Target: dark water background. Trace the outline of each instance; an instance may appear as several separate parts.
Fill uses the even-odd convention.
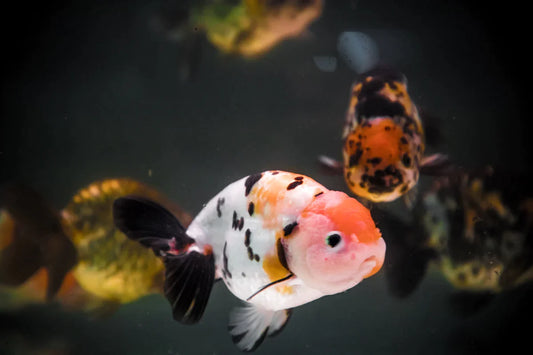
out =
[[[283,42],[261,58],[252,61],[223,55],[205,43],[199,73],[194,83],[179,82],[179,47],[149,30],[148,19],[158,8],[156,1],[86,1],[12,5],[3,11],[3,52],[0,135],[0,180],[23,180],[33,185],[58,207],[64,206],[75,191],[93,181],[109,177],[128,176],[149,183],[194,214],[208,199],[230,182],[254,172],[272,169],[295,171],[311,176],[331,189],[347,191],[341,178],[324,175],[315,161],[318,154],[340,157],[340,137],[349,89],[356,75],[341,63],[333,74],[319,71],[312,60],[314,55],[334,55],[337,36],[343,31],[362,31],[376,39],[383,60],[407,74],[411,96],[419,106],[438,117],[444,142],[428,150],[445,152],[464,167],[494,164],[503,168],[531,171],[530,138],[526,127],[531,97],[531,68],[527,54],[528,35],[525,10],[500,3],[437,0],[327,1],[322,17],[310,27],[311,37]],[[505,350],[515,344],[526,345],[532,329],[530,295],[524,288],[502,294],[480,312],[465,319],[450,312],[449,297],[453,289],[439,273],[430,273],[411,297],[399,301],[388,294],[382,272],[345,293],[324,298],[298,308],[280,336],[266,340],[256,353],[363,354],[487,353]],[[75,354],[217,354],[238,353],[226,330],[228,311],[239,302],[219,283],[214,290],[203,320],[193,328],[173,321],[167,301],[161,296],[151,296],[123,307],[110,319],[97,321],[51,308],[32,308],[2,319],[0,352],[10,330],[36,343],[44,339],[66,340]],[[390,208],[402,209],[396,202]]]

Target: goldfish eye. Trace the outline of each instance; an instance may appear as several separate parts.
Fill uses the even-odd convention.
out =
[[[326,236],[326,243],[329,247],[334,248],[342,241],[342,237],[339,232],[332,232]]]

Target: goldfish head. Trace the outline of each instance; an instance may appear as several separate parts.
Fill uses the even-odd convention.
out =
[[[282,242],[285,248],[287,265],[291,271],[309,287],[319,290],[324,294],[332,294],[344,291],[356,285],[363,279],[375,274],[383,264],[385,252],[385,244],[380,232],[376,227],[368,209],[353,198],[348,197],[345,193],[334,191],[327,191],[314,199],[303,211],[297,221],[297,226],[289,236],[283,238]]]
[[[344,173],[347,184],[356,195],[374,202],[381,202],[392,201],[406,193],[417,183],[419,176],[419,163],[423,148],[418,128],[414,121],[410,122],[400,118],[378,117],[361,123],[347,136],[343,150],[344,158]]]

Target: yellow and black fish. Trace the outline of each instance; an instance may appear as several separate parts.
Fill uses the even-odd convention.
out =
[[[385,271],[391,291],[398,296],[406,296],[414,290],[422,279],[429,264],[435,266],[457,291],[455,299],[460,307],[459,302],[469,300],[489,300],[494,294],[517,287],[533,280],[533,197],[527,188],[530,183],[530,177],[519,174],[498,172],[489,168],[481,172],[473,173],[464,172],[448,177],[436,178],[432,187],[418,202],[413,211],[413,218],[410,225],[391,220],[390,216],[381,220],[380,228],[394,230],[397,236],[388,241],[389,266]]]
[[[424,157],[425,147],[425,135],[419,111],[407,92],[407,80],[403,74],[386,67],[378,67],[361,75],[360,79],[352,86],[343,134],[343,163],[338,162],[323,156],[319,158],[324,165],[343,173],[347,185],[355,195],[372,202],[390,202],[402,196],[410,198],[406,202],[411,203],[412,197],[407,195],[417,184],[421,171],[434,172],[447,167],[447,158],[439,154]]]
[[[160,260],[151,252],[126,238],[124,234],[115,228],[112,217],[112,203],[118,197],[133,194],[153,199],[164,205],[187,225],[192,220],[189,215],[153,188],[132,179],[107,179],[93,183],[77,192],[62,211],[57,212],[50,208],[46,210],[33,208],[33,212],[29,215],[26,210],[21,210],[21,218],[15,220],[6,218],[0,224],[0,240],[7,244],[10,229],[30,228],[32,232],[28,240],[37,245],[43,241],[41,232],[45,230],[45,226],[52,225],[62,241],[73,249],[55,251],[48,248],[18,250],[9,254],[4,252],[0,256],[0,272],[6,278],[16,278],[17,283],[2,282],[6,285],[21,286],[3,293],[3,298],[26,300],[30,302],[43,302],[42,287],[51,288],[45,273],[38,264],[23,274],[16,272],[17,268],[28,269],[26,260],[41,254],[50,260],[49,264],[57,263],[64,265],[62,274],[56,276],[50,296],[56,291],[56,300],[67,308],[79,309],[99,313],[107,313],[114,310],[118,305],[133,301],[148,294],[162,292],[164,266]],[[15,190],[10,188],[9,193],[12,198],[26,205],[34,206],[36,201],[45,201],[34,191],[31,199],[26,193],[22,194],[20,189]],[[20,240],[27,241],[14,234],[9,245],[15,245]],[[19,256],[8,264],[3,255]],[[65,264],[71,254],[77,257],[69,263]],[[6,246],[3,251],[9,251],[14,247]]]

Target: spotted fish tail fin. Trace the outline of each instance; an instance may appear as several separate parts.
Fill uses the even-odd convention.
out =
[[[132,195],[115,200],[113,207],[114,224],[129,238],[136,241],[153,250],[156,255],[163,257],[165,268],[165,278],[164,289],[165,295],[172,307],[174,319],[185,324],[197,323],[201,318],[205,310],[214,280],[215,272],[214,257],[209,247],[203,250],[196,245],[194,239],[187,235],[184,228],[172,213],[153,201]]]
[[[263,341],[266,336],[275,336],[283,329],[290,317],[292,312],[290,309],[275,311],[269,310],[248,303],[244,306],[233,309],[231,313],[228,328],[234,342],[240,350],[249,352],[255,350]]]

